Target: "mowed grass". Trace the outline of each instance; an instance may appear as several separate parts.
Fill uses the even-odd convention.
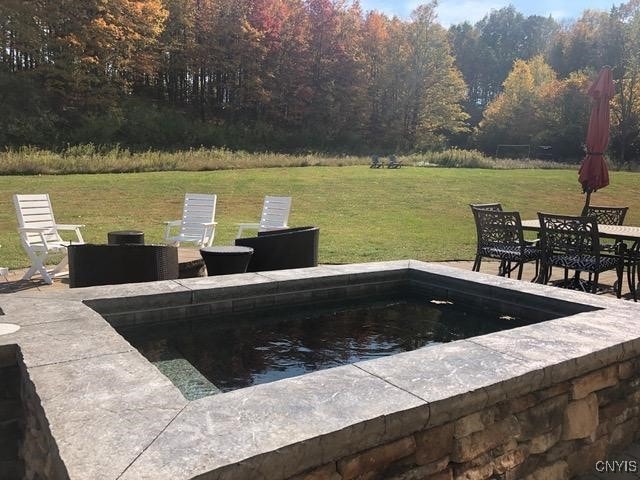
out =
[[[293,196],[293,205],[290,221],[291,226],[318,225],[321,233],[319,259],[321,263],[345,263],[414,258],[425,261],[472,259],[475,249],[475,229],[468,203],[500,201],[506,208],[520,211],[523,218],[535,218],[537,211],[578,214],[584,202],[575,170],[496,170],[405,167],[397,170],[370,169],[366,166],[346,166],[228,170],[205,172],[171,172],[50,176],[0,176],[0,245],[0,265],[12,268],[27,267],[29,262],[19,243],[15,213],[11,198],[13,193],[50,193],[58,223],[82,223],[86,242],[106,243],[107,231],[133,229],[144,230],[147,243],[162,242],[164,228],[163,221],[180,218],[184,192],[214,193],[218,195],[216,244],[231,244],[235,235],[237,222],[258,220],[265,194]],[[640,173],[611,172],[611,186],[593,194],[591,203],[603,205],[626,205],[630,207],[626,223],[640,225]]]

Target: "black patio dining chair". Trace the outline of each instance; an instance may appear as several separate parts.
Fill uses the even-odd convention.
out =
[[[625,217],[629,207],[596,206],[592,205],[588,205],[585,210],[584,216],[595,216],[599,225],[623,225]],[[619,241],[612,243],[601,243],[601,248],[603,251],[614,252],[616,245]]]
[[[638,286],[640,282],[640,240],[636,240],[631,246],[626,248],[624,260],[627,273],[627,279],[629,288],[635,302],[637,302],[638,296]]]
[[[484,204],[471,204],[469,205],[473,211],[477,209],[492,210],[502,211],[503,209],[501,203],[486,203]]]
[[[589,205],[585,207],[583,215],[586,216],[595,216],[599,225],[623,225],[627,212],[629,207],[599,206]],[[627,246],[621,247],[620,243],[623,243],[619,240],[613,241],[605,241],[600,243],[600,248],[603,253],[615,254],[616,249],[627,248]],[[635,287],[629,279],[629,288],[633,291]],[[589,281],[591,281],[591,273],[589,276]]]
[[[479,208],[472,206],[477,232],[477,251],[472,271],[479,271],[481,266],[482,258],[491,258],[500,260],[499,276],[510,276],[513,270],[518,269],[517,278],[521,280],[524,262],[536,261],[536,274],[534,278],[538,277],[538,263],[540,256],[540,252],[536,245],[532,245],[524,240],[521,219],[518,212],[506,212],[501,210],[488,208]]]
[[[559,267],[564,269],[564,278],[565,284],[569,284],[568,270],[575,270],[573,285],[582,287],[579,276],[582,271],[593,275],[593,280],[587,289],[596,294],[600,273],[610,270],[616,270],[617,280],[614,289],[619,299],[621,295],[621,289],[624,270],[624,247],[620,245],[616,254],[606,254],[601,251],[599,238],[597,217],[593,216],[589,217],[548,214],[539,212],[540,232],[540,247],[542,252],[540,282],[547,283],[550,279],[553,267]]]
[[[590,205],[586,208],[584,216],[595,216],[599,224],[612,225],[623,225],[625,217],[629,207],[596,206]]]

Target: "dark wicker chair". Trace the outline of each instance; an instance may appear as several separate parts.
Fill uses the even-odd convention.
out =
[[[173,279],[178,279],[178,253],[176,247],[163,245],[104,245],[81,244],[68,246],[70,288],[104,285],[144,282]]]
[[[263,271],[318,266],[319,227],[308,226],[293,228],[260,232],[257,237],[240,238],[235,240],[235,245],[251,247],[255,250],[248,265],[247,272]]]
[[[538,261],[541,253],[537,247],[528,243],[524,240],[521,219],[518,212],[505,212],[497,209],[477,208],[472,208],[476,225],[477,237],[477,250],[473,270],[479,271],[483,257],[496,259],[500,260],[499,275],[509,277],[512,271],[518,268],[518,279],[522,278],[523,264],[530,261],[536,261],[536,278],[538,274]]]
[[[616,255],[608,255],[601,252],[598,230],[598,223],[595,216],[588,217],[560,215],[538,213],[540,224],[540,235],[542,255],[542,265],[540,279],[541,283],[548,283],[553,267],[562,267],[565,272],[565,283],[569,283],[568,270],[576,271],[573,282],[575,286],[580,285],[579,272],[587,272],[593,275],[590,291],[596,293],[599,274],[608,270],[617,270],[616,294],[619,298],[621,294],[622,279],[624,271],[624,252],[620,252]]]

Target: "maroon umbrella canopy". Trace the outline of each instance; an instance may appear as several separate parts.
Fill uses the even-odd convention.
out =
[[[579,171],[579,181],[587,195],[585,206],[585,211],[589,203],[591,192],[607,186],[609,182],[608,171],[604,156],[609,140],[610,113],[609,102],[615,92],[611,69],[603,66],[598,77],[589,89],[588,93],[593,99],[591,112],[586,141],[587,152]]]

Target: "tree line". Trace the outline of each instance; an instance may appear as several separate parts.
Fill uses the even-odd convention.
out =
[[[637,161],[640,151],[640,105],[637,94],[640,84],[640,0],[633,0],[608,12],[585,11],[578,20],[564,25],[549,17],[525,16],[510,7],[492,11],[474,25],[465,23],[445,28],[438,23],[435,1],[417,7],[408,20],[362,9],[357,1],[334,0],[3,0],[0,4],[0,146],[32,145],[55,149],[70,144],[120,145],[135,149],[177,149],[205,146],[284,151],[317,150],[368,153],[436,149],[453,146],[495,153],[499,145],[547,145],[558,158],[579,158],[589,112],[586,88],[602,65],[613,65],[618,93],[613,103],[611,152],[621,161]]]

